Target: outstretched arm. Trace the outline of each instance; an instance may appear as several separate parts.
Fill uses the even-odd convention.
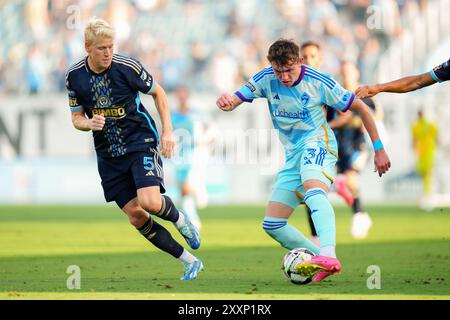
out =
[[[360,98],[372,97],[381,92],[404,93],[416,90],[433,84],[437,82],[435,79],[433,79],[429,72],[418,75],[412,76],[408,76],[400,79],[385,83],[372,85],[363,86],[358,88],[355,93]]]
[[[375,155],[375,169],[380,177],[389,170],[391,164],[388,156],[381,142],[374,119],[371,112],[369,107],[360,99],[355,99],[350,107],[350,110],[357,112],[361,119],[370,137],[374,147]]]

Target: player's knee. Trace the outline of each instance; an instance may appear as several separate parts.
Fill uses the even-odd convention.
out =
[[[266,234],[267,234],[271,237],[273,238],[276,235],[277,231],[281,228],[277,228],[275,229],[269,228],[263,224],[262,227]]]
[[[269,219],[265,218],[262,224],[262,227],[263,229],[269,236],[274,237],[280,230],[282,228],[287,225],[287,218],[286,221],[274,221],[271,219]]]
[[[358,180],[359,179],[351,177],[353,178],[349,179],[348,178],[347,185],[349,189],[355,197],[357,195],[359,190],[359,185]]]
[[[149,218],[149,217],[148,213],[143,210],[140,206],[137,206],[133,208],[129,210],[128,210],[127,214],[130,224],[138,228],[145,224]]]
[[[152,214],[158,213],[161,209],[162,203],[161,197],[159,196],[157,197],[149,197],[144,199],[140,199],[139,202],[143,209]]]
[[[187,196],[191,193],[190,186],[186,183],[184,183],[181,187],[181,195],[183,196]]]

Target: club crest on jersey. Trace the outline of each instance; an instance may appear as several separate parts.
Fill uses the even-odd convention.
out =
[[[99,107],[103,107],[108,106],[112,103],[111,102],[109,98],[110,97],[104,96],[100,96],[99,98],[98,96],[97,102]]]
[[[310,100],[310,96],[306,93],[303,93],[300,99],[301,99],[301,101],[303,105],[304,106],[306,107]]]

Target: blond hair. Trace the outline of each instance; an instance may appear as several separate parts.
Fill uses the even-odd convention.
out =
[[[115,33],[115,32],[111,25],[107,22],[105,20],[93,18],[87,25],[84,32],[85,42],[89,45],[94,44],[97,39],[101,37],[106,38],[110,38],[114,39]]]

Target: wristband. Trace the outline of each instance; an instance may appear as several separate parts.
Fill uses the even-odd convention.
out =
[[[373,145],[374,151],[377,151],[384,148],[383,144],[382,144],[381,140],[377,140],[373,142]]]

